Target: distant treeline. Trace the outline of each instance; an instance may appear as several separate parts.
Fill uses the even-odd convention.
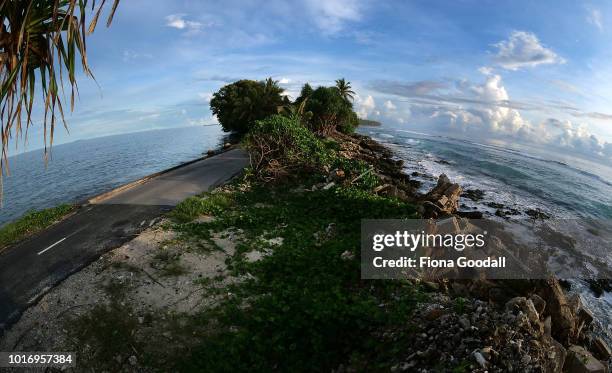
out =
[[[362,126],[381,126],[381,123],[377,121],[373,120],[363,119],[359,119],[359,125]]]

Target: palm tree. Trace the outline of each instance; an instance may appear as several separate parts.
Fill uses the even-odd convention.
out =
[[[99,1],[96,8],[96,0],[0,0],[0,17],[2,22],[0,26],[0,121],[1,125],[0,184],[3,171],[8,171],[8,143],[12,137],[21,138],[31,124],[37,84],[41,88],[44,105],[44,133],[45,155],[47,150],[47,145],[52,146],[54,130],[59,117],[66,128],[63,102],[64,97],[64,79],[70,83],[70,109],[73,110],[75,94],[78,90],[75,74],[80,55],[80,64],[85,74],[93,78],[87,62],[86,45],[86,35],[93,32],[106,0]],[[114,0],[107,21],[109,27],[120,0]],[[86,29],[86,15],[90,10],[94,16]]]
[[[261,99],[260,108],[261,109],[266,112],[276,112],[280,111],[285,103],[282,98],[282,94],[284,91],[284,89],[278,85],[278,81],[276,81],[269,77],[263,83],[263,93],[260,98]]]
[[[336,87],[343,98],[348,101],[349,99],[353,101],[355,93],[351,88],[352,88],[350,82],[348,82],[343,78],[342,78],[335,81],[336,83]]]

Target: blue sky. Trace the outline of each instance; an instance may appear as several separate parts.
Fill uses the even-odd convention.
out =
[[[73,114],[68,117],[70,136],[62,128],[56,132],[56,143],[126,132],[217,123],[207,107],[211,94],[225,84],[240,78],[262,79],[272,75],[294,97],[303,83],[330,84],[341,76],[351,81],[358,95],[354,103],[361,117],[380,120],[401,128],[502,143],[523,143],[577,154],[612,164],[612,48],[612,3],[601,1],[374,1],[366,0],[238,1],[122,0],[111,28],[100,26],[88,41],[89,59],[98,84],[84,78],[80,80],[80,99]],[[36,127],[29,138],[29,149],[41,146]]]

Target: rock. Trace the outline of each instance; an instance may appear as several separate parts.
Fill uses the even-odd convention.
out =
[[[440,212],[447,214],[451,214],[458,210],[459,202],[459,197],[462,191],[461,187],[455,183],[451,183],[448,177],[444,174],[439,176],[436,186],[424,196],[425,201],[429,201],[434,205],[439,208]],[[437,217],[438,215],[428,217]]]
[[[547,214],[542,211],[538,208],[534,209],[530,209],[524,212],[533,219],[537,220],[538,219],[542,220],[545,219],[549,219],[550,217],[551,216]]]
[[[348,250],[345,250],[341,255],[341,259],[347,261],[354,259],[354,253]]]
[[[540,315],[543,314],[546,306],[546,301],[544,301],[541,297],[536,294],[532,294],[529,298],[532,302],[536,310]]]
[[[593,341],[592,345],[592,349],[596,356],[600,359],[606,361],[612,357],[612,352],[610,348],[606,342],[600,337],[596,337]]]
[[[483,217],[483,213],[479,211],[458,211],[454,213],[456,214],[456,215],[464,218],[473,219],[482,219]]]
[[[551,336],[552,330],[552,325],[551,316],[547,316],[544,322],[544,334],[548,336]]]
[[[137,363],[138,361],[136,356],[133,355],[129,357],[128,362],[133,366],[137,365]]]
[[[524,365],[528,365],[530,364],[532,360],[531,356],[526,354],[521,359],[521,363]]]
[[[499,209],[503,209],[505,206],[503,204],[494,202],[489,202],[485,204],[492,208]]]
[[[425,319],[429,321],[433,321],[439,318],[445,314],[447,312],[443,309],[439,308],[433,308],[427,312],[424,316]]]
[[[482,200],[485,194],[485,192],[481,190],[477,189],[469,189],[464,191],[461,195],[463,197],[468,198],[476,202]]]
[[[605,292],[612,292],[612,280],[606,279],[587,279],[586,281],[589,285],[590,290],[592,291],[597,298],[601,297],[604,293]]]
[[[575,337],[576,327],[576,318],[559,283],[556,279],[549,279],[546,282],[542,290],[541,296],[547,303],[546,312],[551,318],[552,329],[551,332],[552,336],[558,341],[567,345]]]
[[[471,326],[471,324],[468,318],[464,316],[462,316],[458,321],[461,326],[464,330],[469,330]]]
[[[547,356],[548,359],[545,365],[548,369],[544,370],[550,372],[561,372],[564,366],[567,354],[566,349],[558,342],[550,337],[546,337],[546,342],[547,340],[549,346]]]
[[[386,196],[393,197],[403,200],[407,200],[409,199],[407,193],[400,189],[396,186],[391,184],[382,184],[384,185],[377,186],[373,191],[374,193],[381,194]]]
[[[578,313],[578,317],[580,321],[586,325],[590,325],[594,319],[594,316],[591,311],[586,308],[583,306],[579,309]]]
[[[472,355],[481,368],[486,369],[488,364],[487,360],[484,357],[479,351],[474,351],[472,354]]]
[[[581,346],[573,345],[569,347],[564,366],[564,371],[570,373],[606,373],[607,369],[604,365]]]
[[[225,150],[226,149],[232,146],[231,143],[225,143],[224,146]]]
[[[215,155],[215,151],[211,149],[206,152],[206,153],[208,156],[212,156]]]
[[[334,185],[335,187],[335,182],[331,182],[323,186],[322,190],[326,190],[331,189]]]
[[[539,325],[539,315],[532,301],[523,297],[515,297],[506,303],[505,307],[507,311],[514,311],[519,310],[525,314],[533,327]]]

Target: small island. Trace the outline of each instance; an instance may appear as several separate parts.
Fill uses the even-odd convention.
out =
[[[360,117],[359,122],[359,126],[376,127],[383,125],[378,121],[366,119],[361,119]]]

